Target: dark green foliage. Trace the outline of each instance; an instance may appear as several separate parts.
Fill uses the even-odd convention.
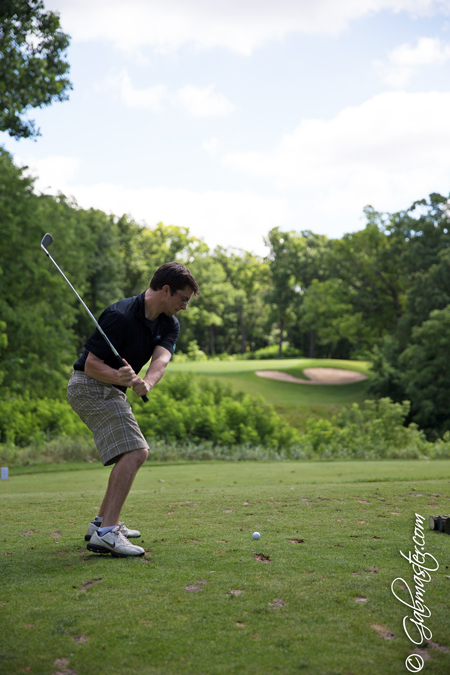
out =
[[[414,275],[414,279],[409,290],[404,314],[400,322],[398,331],[400,344],[403,348],[407,345],[411,338],[413,328],[420,325],[427,320],[431,311],[437,309],[443,309],[450,304],[450,250],[446,247],[439,251],[436,257],[436,261],[426,270],[421,270]]]
[[[406,398],[406,393],[403,386],[401,375],[399,369],[399,357],[401,352],[397,338],[392,335],[385,335],[375,346],[371,355],[373,375],[368,382],[368,394],[380,397],[391,397],[394,401],[399,402]]]
[[[409,418],[426,430],[429,437],[434,438],[450,428],[450,407],[445,403],[448,395],[447,359],[449,334],[448,329],[448,317],[450,298],[449,274],[450,270],[450,224],[446,198],[433,193],[428,200],[417,201],[408,211],[392,215],[387,230],[395,237],[403,237],[405,244],[400,260],[399,272],[403,273],[406,299],[403,313],[397,326],[390,336],[384,336],[373,350],[372,356],[374,376],[369,385],[371,393],[377,396],[389,396],[397,402],[406,398],[411,401],[411,412]]]
[[[450,429],[450,366],[449,355],[450,333],[450,304],[442,310],[435,310],[431,312],[428,320],[423,322],[421,326],[413,328],[411,341],[399,357],[399,370],[404,389],[412,405],[412,419],[433,437],[433,431],[440,435]]]
[[[0,7],[0,129],[18,139],[40,135],[33,122],[22,118],[29,109],[46,106],[57,100],[63,101],[68,98],[67,91],[72,88],[67,75],[70,66],[64,59],[69,43],[69,37],[60,30],[59,16],[52,12],[45,12],[42,0],[2,0]]]
[[[377,401],[367,401],[361,406],[354,404],[348,408],[344,408],[330,420],[323,419],[307,421],[306,434],[301,438],[304,445],[310,444],[314,455],[329,458],[355,458],[418,457],[429,454],[433,456],[433,447],[427,441],[425,436],[414,423],[404,426],[410,407],[409,402],[395,403],[388,398],[384,398]]]
[[[0,248],[0,319],[6,323],[7,345],[3,347],[1,354],[1,369],[4,374],[4,386],[19,392],[28,387],[39,395],[60,389],[63,383],[63,365],[67,358],[67,350],[73,337],[70,330],[74,317],[74,311],[60,283],[56,280],[38,245],[45,231],[45,222],[38,207],[39,199],[33,194],[31,181],[23,177],[21,171],[14,166],[8,153],[0,149],[0,231],[2,244]]]
[[[0,401],[0,443],[12,444],[23,446],[39,439],[49,439],[62,436],[75,437],[91,435],[89,431],[69,405],[67,401],[43,398],[38,400],[18,396],[14,398],[5,398]]]
[[[257,350],[253,352],[249,352],[242,357],[248,360],[253,360],[278,359],[279,349],[278,345],[272,345]],[[301,357],[301,352],[293,347],[287,346],[282,346],[282,356],[285,358],[297,358]]]
[[[265,241],[270,250],[267,258],[269,266],[268,291],[265,297],[271,308],[269,322],[277,326],[279,351],[278,358],[282,358],[282,346],[286,334],[299,333],[300,313],[305,289],[315,280],[320,281],[328,277],[325,264],[325,252],[328,245],[327,239],[322,235],[316,235],[310,231],[296,232],[281,232],[279,228],[274,228],[269,233]],[[315,328],[306,324],[303,329],[309,332]],[[310,347],[309,356],[313,358],[315,354],[315,349]],[[295,346],[298,341],[294,339]]]

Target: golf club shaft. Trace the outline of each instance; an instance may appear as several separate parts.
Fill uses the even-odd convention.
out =
[[[121,367],[125,367],[127,364],[123,360],[97,321],[92,313],[82,299],[74,287],[58,265],[48,251],[41,242],[41,247],[63,277],[67,283],[76,295],[79,300],[95,324],[97,328],[111,349]],[[144,402],[148,402],[148,397],[145,395],[141,397]]]

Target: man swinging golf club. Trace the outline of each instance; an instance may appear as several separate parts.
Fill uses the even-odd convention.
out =
[[[148,445],[133,414],[125,393],[128,386],[145,400],[146,395],[162,377],[174,351],[179,333],[179,323],[175,313],[186,308],[193,295],[199,295],[198,285],[188,269],[180,263],[171,262],[163,265],[156,271],[147,290],[137,296],[119,301],[105,309],[98,321],[104,335],[97,328],[85,344],[85,351],[76,362],[68,384],[68,399],[71,406],[94,434],[94,439],[104,466],[113,464],[106,492],[97,516],[89,525],[86,536],[88,550],[100,553],[109,553],[117,557],[144,555],[144,548],[131,544],[130,539],[140,537],[140,531],[128,529],[118,518],[138,470],[148,457]],[[105,339],[105,334],[126,365],[121,366]],[[143,379],[138,373],[151,357],[151,362]]]

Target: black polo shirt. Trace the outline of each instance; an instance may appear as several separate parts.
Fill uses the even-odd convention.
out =
[[[100,317],[98,322],[105,333],[122,358],[126,360],[137,374],[150,359],[156,346],[161,345],[173,355],[180,329],[178,319],[161,314],[155,319],[151,321],[145,317],[145,291],[137,296],[118,301],[104,310]],[[115,369],[120,368],[119,363],[97,327],[85,344],[85,350],[73,366],[75,370],[84,371],[88,353],[91,352],[109,366]],[[113,385],[125,392],[127,387]]]

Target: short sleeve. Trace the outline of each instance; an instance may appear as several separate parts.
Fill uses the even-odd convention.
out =
[[[180,327],[178,319],[174,318],[173,325],[158,343],[158,345],[163,347],[169,351],[173,355],[175,351],[176,347],[176,343],[180,332]]]

